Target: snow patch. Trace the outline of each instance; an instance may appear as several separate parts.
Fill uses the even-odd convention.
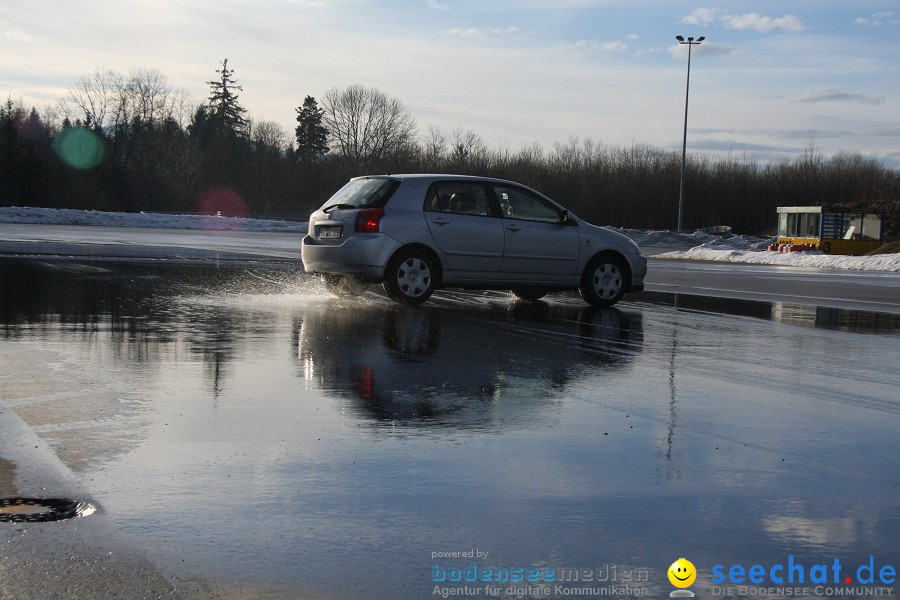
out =
[[[828,255],[817,252],[805,252],[783,253],[755,250],[736,249],[723,245],[709,247],[705,244],[683,251],[675,251],[656,255],[656,258],[663,258],[774,265],[794,266],[798,267],[847,269],[871,271],[881,271],[900,272],[900,254],[883,254],[867,256]]]
[[[609,228],[630,238],[641,247],[690,248],[702,243],[692,235],[684,233],[678,233],[670,231],[652,231],[614,228]]]
[[[103,211],[25,207],[0,207],[0,222],[13,223],[80,225],[95,226],[150,228],[224,230],[283,232],[306,232],[308,225],[304,222],[295,222],[249,218],[241,218],[207,215],[107,212]]]

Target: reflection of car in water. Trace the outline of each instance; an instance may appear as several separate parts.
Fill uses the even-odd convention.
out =
[[[582,375],[600,372],[611,375],[628,366],[643,341],[642,314],[570,305],[532,304],[516,302],[507,310],[472,308],[461,310],[398,309],[372,305],[362,310],[318,310],[305,313],[297,326],[297,347],[302,376],[334,395],[351,398],[355,409],[377,420],[408,421],[473,429],[500,421],[522,418],[553,401],[569,382]]]

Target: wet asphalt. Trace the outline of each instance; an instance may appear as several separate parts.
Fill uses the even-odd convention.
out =
[[[44,523],[16,522],[0,522],[0,598],[20,600],[94,598],[179,598],[176,590],[147,558],[137,545],[123,538],[106,512],[101,509],[84,517]],[[0,403],[0,498],[64,498],[86,503],[94,502],[91,492],[71,469],[60,461],[46,440],[42,438],[12,410]]]
[[[502,293],[439,292],[426,306],[403,310],[372,290],[360,298],[334,298],[314,279],[287,265],[30,260],[0,260],[0,412],[0,495],[65,495],[97,504],[97,514],[57,523],[1,524],[0,597],[249,597],[398,598],[431,597],[442,568],[535,566],[599,570],[661,598],[670,591],[664,570],[678,556],[688,556],[701,571],[694,589],[711,596],[713,565],[796,560],[898,563],[900,456],[895,450],[900,423],[900,317],[888,312],[656,292],[633,295],[613,310],[594,310],[568,294],[531,305]],[[435,558],[436,553],[478,548],[485,558]]]

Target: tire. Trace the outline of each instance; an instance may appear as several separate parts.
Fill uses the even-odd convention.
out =
[[[628,271],[621,259],[613,255],[601,255],[593,258],[588,264],[583,274],[579,290],[584,300],[593,306],[608,307],[617,303],[624,295],[626,287],[626,275]]]
[[[350,275],[330,274],[322,274],[322,280],[327,291],[337,296],[346,298],[357,297],[365,293],[367,289],[367,285],[355,277]]]
[[[543,288],[517,288],[510,290],[514,295],[521,300],[533,302],[542,298],[547,294],[547,290]]]
[[[388,296],[393,300],[401,304],[410,305],[416,305],[424,302],[435,292],[437,268],[433,259],[426,250],[415,248],[406,248],[397,252],[388,263],[383,280],[383,286]]]

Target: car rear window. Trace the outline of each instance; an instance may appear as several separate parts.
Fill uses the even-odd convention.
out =
[[[323,205],[323,210],[330,207],[341,208],[379,208],[384,206],[401,182],[395,179],[381,178],[372,178],[354,179],[350,181],[337,192]]]
[[[488,189],[483,183],[477,182],[451,180],[433,184],[427,193],[424,207],[426,211],[473,215],[478,216],[495,216],[495,210],[491,201]]]

